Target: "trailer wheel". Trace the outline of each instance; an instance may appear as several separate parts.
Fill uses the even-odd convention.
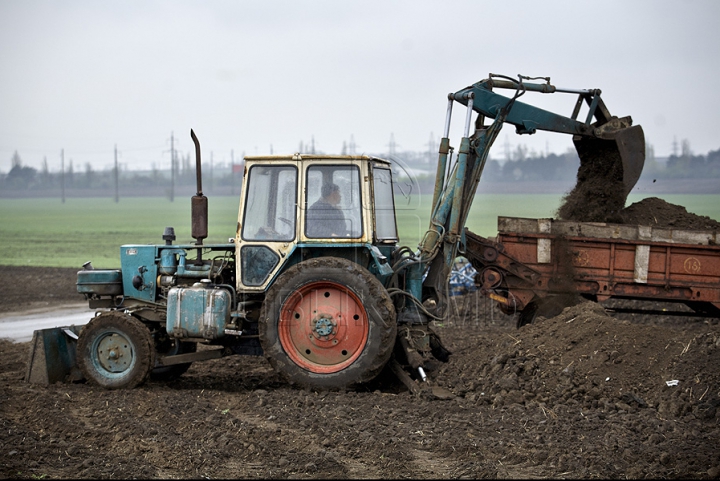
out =
[[[260,341],[266,356],[274,369],[291,382],[305,387],[325,389],[340,388],[369,381],[380,372],[391,356],[397,332],[396,315],[391,299],[383,285],[364,268],[353,262],[341,258],[327,257],[308,260],[290,268],[280,276],[268,292],[262,307],[259,329]]]
[[[78,339],[78,365],[86,379],[106,389],[132,388],[143,383],[147,379],[154,364],[155,352],[151,333],[143,323],[129,315],[115,311],[97,315],[82,330]]]
[[[197,343],[193,342],[183,342],[169,337],[164,329],[162,329],[154,334],[154,345],[156,357],[193,353],[197,351]],[[150,379],[154,381],[169,381],[177,378],[186,372],[191,367],[192,362],[178,364],[167,366],[157,367],[151,370],[150,375]]]

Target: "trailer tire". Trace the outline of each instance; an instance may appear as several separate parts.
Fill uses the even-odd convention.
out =
[[[262,307],[259,328],[260,342],[267,358],[275,370],[292,383],[308,388],[325,389],[342,388],[370,381],[382,370],[392,354],[397,332],[395,308],[386,289],[367,269],[349,260],[333,257],[306,260],[290,268],[278,278],[268,291]]]
[[[85,326],[79,335],[77,349],[78,356],[77,363],[85,378],[97,385],[107,389],[131,389],[146,381],[154,364],[155,354],[152,336],[149,330],[142,322],[131,316],[117,311],[99,314]]]

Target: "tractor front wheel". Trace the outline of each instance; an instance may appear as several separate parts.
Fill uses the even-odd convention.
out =
[[[155,351],[152,336],[149,330],[142,322],[127,314],[112,311],[95,316],[83,329],[79,335],[77,349],[78,355],[77,364],[87,380],[106,389],[132,388],[143,383],[147,379],[154,364]]]
[[[369,381],[380,372],[390,357],[394,346],[397,330],[395,309],[384,286],[368,271],[354,262],[341,258],[327,257],[305,261],[292,267],[282,274],[269,290],[262,308],[259,328],[261,345],[272,366],[291,382],[305,387],[325,389],[340,388]]]

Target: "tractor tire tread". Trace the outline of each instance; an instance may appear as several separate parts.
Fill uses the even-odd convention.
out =
[[[151,370],[155,363],[155,351],[152,336],[148,328],[139,320],[130,315],[116,311],[111,311],[95,316],[82,330],[78,339],[77,351],[78,355],[77,364],[86,379],[97,385],[107,389],[131,389],[142,384],[149,378]],[[97,334],[108,327],[119,331],[132,339],[135,349],[135,358],[136,363],[128,375],[115,379],[106,378],[93,367],[92,355],[91,351],[94,338]]]
[[[397,333],[396,314],[394,305],[384,286],[368,270],[356,263],[346,259],[337,257],[323,257],[305,261],[288,268],[268,290],[261,311],[259,327],[260,341],[266,356],[272,367],[291,383],[307,388],[324,389],[346,388],[368,382],[377,376],[384,367],[392,354]],[[284,352],[277,335],[277,325],[279,311],[289,293],[305,284],[317,280],[333,280],[337,276],[350,280],[342,283],[355,291],[360,288],[366,290],[365,302],[372,302],[372,306],[366,306],[368,317],[372,317],[371,328],[374,332],[369,335],[368,343],[375,343],[364,348],[377,351],[367,360],[362,361],[367,364],[359,373],[346,374],[351,368],[332,374],[316,374],[306,371],[293,363]],[[355,278],[357,286],[350,285]]]

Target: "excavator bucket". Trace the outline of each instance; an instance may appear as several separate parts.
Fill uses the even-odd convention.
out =
[[[644,133],[641,126],[637,125],[617,132],[615,135],[615,142],[623,167],[623,181],[625,196],[629,194],[639,179],[643,170],[645,159],[645,142]]]
[[[76,351],[77,339],[82,326],[58,327],[34,331],[26,374],[25,381],[30,383],[48,385],[57,382],[69,382],[82,380],[83,376],[76,364]]]
[[[589,222],[617,222],[619,213],[624,207],[628,196],[640,177],[645,162],[645,140],[642,127],[637,125],[606,134],[601,138],[576,135],[573,140],[580,159],[580,166],[577,176],[577,184],[566,196],[558,214],[561,219]]]

